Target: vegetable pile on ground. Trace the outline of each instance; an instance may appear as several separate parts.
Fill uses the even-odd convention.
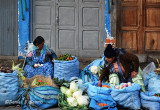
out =
[[[119,86],[115,86],[116,89],[122,89],[126,87],[132,86],[132,83],[130,82],[126,83],[123,83],[123,84]]]
[[[96,75],[100,76],[101,68],[100,66],[92,66],[91,65],[90,70],[93,75],[94,75],[98,74]]]
[[[0,67],[0,72],[8,73],[12,73],[13,71],[11,68],[7,67]]]
[[[46,77],[39,75],[35,75],[35,76],[29,79],[30,78],[25,78],[25,80],[23,82],[22,88],[23,86],[24,88],[28,86],[28,85],[32,88],[42,86],[50,86],[54,87],[59,88],[51,78],[52,77]]]
[[[154,96],[160,97],[160,93],[155,93]]]
[[[69,110],[73,110],[71,109],[77,110],[81,109],[84,110],[88,110],[89,108],[89,98],[87,94],[83,94],[81,89],[80,88],[79,90],[77,85],[73,80],[70,84],[69,82],[69,87],[68,85],[64,83],[60,88],[61,93],[58,95],[58,99],[59,103],[58,105],[61,109],[66,110],[66,109]]]
[[[72,57],[70,54],[66,53],[68,54],[63,54],[57,57],[55,60],[59,60],[66,61],[74,60],[75,58],[76,57]]]
[[[111,88],[111,87],[105,84],[101,86],[104,87]]]

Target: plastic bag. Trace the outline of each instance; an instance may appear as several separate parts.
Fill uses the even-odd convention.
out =
[[[139,92],[140,88],[141,88],[139,84],[133,83],[133,85],[128,87],[126,87],[122,89],[117,89],[114,87],[112,87],[111,95],[113,98],[117,103],[119,105],[124,108],[134,109],[138,110],[136,109],[140,109],[141,105],[140,101]],[[123,85],[123,83],[120,84]]]
[[[142,72],[143,74],[144,79],[145,77],[147,74],[147,73],[154,72],[156,68],[155,64],[153,63],[155,62],[153,62],[149,63],[143,70]]]
[[[107,97],[107,98],[103,96],[97,96],[97,95],[91,99],[89,107],[91,110],[118,110],[116,106],[116,103],[113,99],[109,93]]]
[[[119,85],[119,78],[117,74],[113,73],[109,75],[109,82],[111,86],[114,86]]]
[[[20,88],[19,96],[19,100],[21,103],[22,109],[25,110],[37,110],[37,109],[39,110],[48,108],[53,106],[57,106],[58,105],[58,101],[57,97],[60,92],[61,91],[57,88],[49,86],[38,86],[40,87],[30,88]],[[30,103],[25,103],[28,102]]]
[[[140,67],[139,68],[138,73],[136,77],[131,79],[133,80],[132,81],[135,83],[140,84],[141,88],[142,91],[145,92],[145,88],[143,80],[142,71]]]
[[[149,79],[148,82],[148,91],[151,92],[159,92],[160,94],[160,75],[158,75],[154,72],[151,72],[153,73],[149,73],[151,74]]]
[[[13,104],[12,102],[17,100],[18,88],[18,81],[17,70],[12,73],[2,73],[1,71],[0,76],[0,106],[9,105],[9,104]]]
[[[90,82],[85,84],[85,86],[87,89],[87,93],[90,98],[91,98],[97,95],[101,95],[107,97],[109,94],[110,96],[111,88],[103,87],[98,87],[97,84],[98,86],[98,81],[94,81],[96,82]],[[108,86],[110,86],[110,84],[106,83],[102,83],[103,86],[104,84]]]

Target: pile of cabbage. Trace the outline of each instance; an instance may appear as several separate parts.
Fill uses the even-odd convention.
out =
[[[89,98],[87,94],[82,95],[82,91],[80,88],[79,90],[77,85],[74,81],[72,82],[71,82],[69,87],[68,88],[64,86],[61,86],[60,89],[61,93],[58,95],[59,107],[62,109],[70,109],[68,108],[72,109],[74,108],[87,110],[89,106]]]

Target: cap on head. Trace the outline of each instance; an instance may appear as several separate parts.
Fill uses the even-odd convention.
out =
[[[111,44],[108,44],[104,52],[105,57],[110,58],[117,56],[116,55],[116,53],[114,49],[113,49]]]

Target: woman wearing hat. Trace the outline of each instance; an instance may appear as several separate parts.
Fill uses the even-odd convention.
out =
[[[109,63],[107,67],[103,68],[102,72],[101,70],[101,75],[99,79],[98,86],[101,86],[101,82],[105,79],[107,80],[109,79],[109,75],[113,73],[116,73],[118,75],[120,83],[123,83],[132,82],[132,78],[136,77],[136,76],[138,72],[139,64],[139,60],[137,56],[133,54],[129,53],[126,53],[120,56],[117,55],[115,50],[113,49],[111,44],[108,44],[108,45],[104,52],[105,58],[105,60]]]

